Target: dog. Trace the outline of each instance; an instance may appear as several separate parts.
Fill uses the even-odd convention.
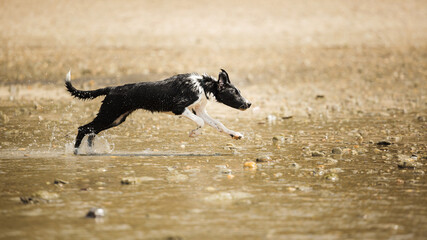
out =
[[[93,99],[105,95],[104,99],[97,115],[92,122],[79,127],[74,146],[74,154],[78,154],[81,143],[84,137],[88,134],[88,147],[92,148],[95,136],[102,131],[119,125],[124,122],[129,115],[134,111],[138,109],[144,109],[153,112],[168,112],[179,116],[183,116],[193,121],[197,124],[197,128],[190,132],[190,138],[199,135],[205,123],[218,130],[230,136],[234,139],[239,139],[243,138],[243,134],[231,130],[227,128],[220,122],[210,117],[206,111],[206,105],[209,100],[215,100],[228,106],[236,109],[243,110],[250,108],[251,103],[243,97],[240,92],[230,81],[228,74],[225,70],[221,69],[218,79],[207,75],[200,75],[195,73],[179,74],[163,80],[155,82],[142,82],[111,87],[107,87],[95,90],[87,91],[77,90],[71,83],[71,71],[66,75],[65,82],[66,88],[73,97],[85,100]]]

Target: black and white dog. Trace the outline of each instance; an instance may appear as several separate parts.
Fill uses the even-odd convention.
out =
[[[77,136],[75,141],[74,154],[78,154],[78,150],[83,138],[88,135],[88,145],[92,148],[94,137],[101,131],[117,126],[125,121],[128,115],[138,109],[144,109],[153,112],[171,112],[176,115],[181,115],[186,117],[195,122],[199,126],[190,132],[190,138],[201,133],[201,129],[205,123],[220,131],[225,133],[236,139],[240,139],[244,136],[242,134],[228,129],[221,123],[208,115],[205,108],[208,100],[216,99],[219,102],[236,109],[245,110],[251,106],[251,103],[241,96],[240,91],[230,83],[229,77],[226,71],[222,69],[217,80],[212,77],[207,75],[191,74],[180,74],[161,81],[153,82],[142,82],[112,87],[108,87],[90,91],[86,91],[78,90],[71,85],[71,72],[66,75],[65,86],[72,96],[81,99],[93,99],[99,96],[105,95],[106,96],[97,115],[92,122],[79,127]]]

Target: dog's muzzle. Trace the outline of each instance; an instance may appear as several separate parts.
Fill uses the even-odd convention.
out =
[[[244,104],[238,109],[244,111],[245,110],[249,108],[250,108],[251,104],[252,103],[248,102]]]

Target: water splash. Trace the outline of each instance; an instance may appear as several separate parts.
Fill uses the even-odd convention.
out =
[[[87,137],[84,138],[81,144],[79,151],[80,154],[104,154],[111,153],[114,149],[114,143],[109,143],[105,136],[97,136],[94,141],[92,148],[89,148],[87,142]],[[74,150],[74,141],[70,142],[65,143],[65,154],[73,154]]]

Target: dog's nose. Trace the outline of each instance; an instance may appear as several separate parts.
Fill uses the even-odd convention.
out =
[[[250,108],[251,104],[249,101],[247,104],[247,108]]]

